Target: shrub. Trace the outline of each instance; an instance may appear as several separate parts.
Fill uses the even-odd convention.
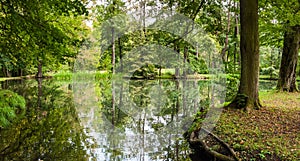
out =
[[[13,92],[8,90],[0,90],[0,128],[6,127],[8,126],[15,120],[20,116],[24,115],[25,113],[25,105],[26,107],[25,99],[21,96],[16,93]]]

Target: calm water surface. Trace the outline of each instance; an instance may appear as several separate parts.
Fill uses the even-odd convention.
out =
[[[209,81],[189,80],[123,80],[113,81],[106,79],[91,81],[83,79],[75,79],[72,81],[38,80],[22,80],[1,82],[2,89],[9,89],[25,97],[27,104],[27,110],[26,115],[20,118],[9,128],[0,130],[0,160],[71,160],[83,160],[116,161],[120,160],[137,161],[155,160],[159,161],[172,160],[189,160],[190,149],[182,136],[184,132],[192,122],[193,115],[201,109],[206,109],[213,105],[217,105],[223,102],[222,97],[226,94]],[[260,88],[264,90],[271,89],[277,84],[273,81],[260,82]],[[229,83],[227,94],[233,93],[236,83]]]

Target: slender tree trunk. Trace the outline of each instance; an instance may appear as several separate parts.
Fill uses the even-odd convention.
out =
[[[111,85],[112,89],[112,105],[111,112],[112,118],[111,122],[114,128],[115,124],[115,115],[116,117],[115,110],[115,103],[116,105],[115,96],[115,89],[114,82],[112,79],[112,87]]]
[[[240,23],[238,13],[236,16],[236,23],[237,35],[240,35],[240,31],[239,28],[240,30],[239,25]],[[241,58],[241,50],[238,50],[237,60],[238,64],[237,62],[238,66],[238,70],[240,70]],[[238,1],[236,5],[238,7],[240,4]],[[241,45],[239,43],[241,42],[237,43],[237,45]],[[238,49],[241,47],[239,46],[237,49]]]
[[[145,38],[147,38],[147,34],[146,21],[146,1],[144,1],[146,0],[142,1],[143,15],[143,20],[142,18],[143,22],[143,30]]]
[[[159,66],[159,76],[163,75],[162,74],[162,66]]]
[[[8,89],[9,87],[8,81],[4,81],[2,82],[1,83],[1,88],[4,89]]]
[[[180,105],[179,96],[176,96],[176,113],[179,111],[180,107]],[[179,90],[180,83],[179,80],[175,80],[176,88],[177,93]]]
[[[227,57],[225,58],[227,58],[226,63],[227,61],[225,68],[225,73],[227,68],[227,72],[228,71],[232,72],[232,70],[228,69],[228,65],[231,59],[230,58],[230,51],[231,47],[228,43],[227,53]],[[227,66],[227,67],[226,68],[226,66]]]
[[[112,43],[111,41],[112,45],[112,57],[111,61],[112,65],[111,71],[112,69],[112,74],[116,73],[115,72],[115,60],[116,56],[115,47],[115,31],[114,24],[110,24],[112,25],[111,32],[112,40],[111,38]],[[116,2],[117,1],[113,0],[112,3],[113,4],[112,9],[113,14],[115,14],[115,10]]]
[[[280,70],[278,83],[277,84],[277,89],[281,91],[285,91],[292,92],[298,91],[296,83],[296,71],[298,59],[299,46],[300,42],[300,24],[296,26],[290,27],[290,30],[286,31],[284,37],[284,45],[282,55]]]
[[[42,78],[43,77],[42,72],[42,60],[39,60],[38,65],[38,72],[36,76],[38,78]]]
[[[270,63],[272,63],[270,65],[272,68],[275,67],[274,62],[274,54],[275,50],[273,49],[272,48],[271,55],[271,59]],[[271,71],[270,74],[270,79],[272,79],[273,75],[273,71]]]
[[[123,88],[123,82],[122,81],[120,82],[121,84],[119,96],[119,103],[117,109],[118,107],[118,117],[117,121],[118,123],[121,119],[121,110],[119,109],[122,109],[123,105],[123,90],[124,86]]]
[[[229,40],[228,40],[230,29],[230,10],[231,0],[229,2],[227,17],[227,28],[225,41],[225,45],[221,52],[222,58],[222,59],[225,64],[225,70],[227,70],[227,65],[228,67],[227,63],[225,63],[226,61],[226,50],[228,50],[228,46]],[[228,61],[228,57],[227,55],[227,59]]]
[[[258,109],[262,106],[259,101],[258,89],[259,63],[259,52],[258,29],[258,0],[240,0],[240,5],[241,27],[241,40],[240,44],[241,56],[241,73],[239,89],[237,95],[233,101],[229,106],[234,106],[237,108],[247,108],[245,109],[252,108]]]
[[[238,52],[237,46],[238,42],[239,26],[238,17],[238,15],[235,11],[235,24],[234,37],[235,41],[234,46],[234,66],[233,64],[234,68],[233,73],[236,73],[236,67],[237,59],[237,55],[240,55],[236,52]],[[237,8],[238,6],[238,2],[235,2],[234,6]]]
[[[38,108],[40,111],[42,104],[41,102],[43,93],[42,90],[42,83],[43,79],[41,78],[37,78],[38,86]]]
[[[187,68],[188,70],[187,65],[188,52],[188,48],[186,47],[184,47],[184,58],[183,62],[184,60],[183,64],[184,62],[183,74],[183,78],[187,78]]]
[[[6,77],[7,77],[6,68],[4,66],[2,69],[3,76]]]
[[[11,77],[12,75],[10,71],[6,68],[3,68],[3,71],[4,77]]]
[[[122,58],[123,58],[122,52],[121,39],[122,38],[118,38],[118,43],[119,51],[120,65],[120,71],[123,72],[123,62]]]
[[[114,38],[115,34],[114,28],[113,26],[111,30],[112,34],[112,72],[114,75],[115,71],[115,36]]]
[[[174,49],[177,53],[178,62],[180,59],[180,50],[179,46],[175,43],[174,44]],[[176,67],[175,70],[175,77],[178,78],[179,74],[179,67]]]
[[[22,78],[23,74],[23,69],[19,69],[19,74]]]
[[[233,61],[234,61],[233,64],[233,73],[235,74],[236,73],[236,69],[237,55],[237,35],[234,35],[235,38],[234,51],[233,55],[234,53],[233,58],[234,56]]]

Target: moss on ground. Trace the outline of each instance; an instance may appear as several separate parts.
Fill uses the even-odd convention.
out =
[[[300,141],[300,97],[300,93],[278,93],[274,91],[268,92],[261,92],[260,97],[263,107],[259,110],[252,110],[248,112],[244,112],[240,110],[228,110],[224,111],[215,129],[214,133],[216,134],[225,141],[231,145],[242,160],[251,160],[255,161],[262,160],[269,161],[274,160],[289,160],[293,161],[299,159],[300,153],[299,149]]]

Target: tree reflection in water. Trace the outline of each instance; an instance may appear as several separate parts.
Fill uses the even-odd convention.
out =
[[[64,91],[55,82],[47,80],[29,80],[27,81],[12,81],[4,82],[7,86],[2,86],[2,88],[8,88],[25,97],[27,104],[27,108],[25,116],[8,128],[0,129],[0,156],[1,160],[52,160],[87,160],[89,156],[86,148],[91,145],[86,141],[87,137],[84,132],[84,130],[80,125],[77,113],[72,98],[72,94]]]
[[[25,116],[9,128],[0,130],[0,156],[1,160],[102,160],[189,160],[189,148],[182,135],[192,122],[194,114],[201,109],[209,108],[212,97],[211,81],[185,80],[118,80],[113,82],[109,79],[103,79],[96,81],[89,81],[89,79],[76,79],[72,82],[64,82],[49,80],[41,80],[11,81],[2,83],[2,89],[7,88],[25,97],[27,104],[27,112]]]
[[[211,81],[183,80],[122,80],[112,81],[108,79],[106,80],[100,80],[93,83],[86,80],[78,80],[73,83],[73,89],[76,107],[83,125],[88,129],[88,135],[95,139],[93,141],[97,146],[93,148],[94,155],[99,160],[189,160],[189,150],[188,145],[183,138],[183,133],[193,121],[193,117],[198,110],[208,107],[211,94],[209,86]]]

